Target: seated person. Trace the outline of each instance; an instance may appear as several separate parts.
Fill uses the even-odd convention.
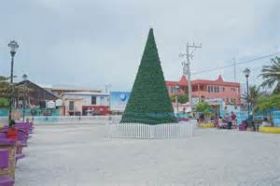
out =
[[[232,120],[230,115],[228,114],[230,113],[226,113],[224,119],[227,125],[227,129],[231,129],[232,125]]]
[[[15,122],[13,119],[11,122],[11,128],[10,126],[7,132],[7,135],[6,135],[8,139],[17,140],[18,131],[16,127],[15,126]]]
[[[226,124],[223,120],[221,116],[220,115],[218,122],[218,127],[221,128],[225,128],[226,126]]]
[[[272,125],[269,123],[267,118],[265,117],[261,125],[259,126],[264,127],[268,127]]]

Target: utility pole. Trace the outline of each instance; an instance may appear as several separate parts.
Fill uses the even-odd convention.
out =
[[[112,87],[111,84],[105,84],[105,93],[110,93],[110,88]]]
[[[192,113],[192,95],[191,78],[191,70],[190,68],[191,60],[193,57],[193,52],[198,48],[202,48],[202,44],[201,43],[198,45],[194,43],[190,44],[191,43],[187,42],[186,47],[186,53],[180,54],[180,57],[186,57],[186,61],[182,62],[183,70],[183,75],[188,75],[188,94],[189,100],[191,111]]]

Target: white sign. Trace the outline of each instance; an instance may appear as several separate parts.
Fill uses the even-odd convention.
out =
[[[55,102],[53,101],[48,101],[46,105],[48,109],[49,108],[55,108]]]
[[[61,99],[57,99],[55,102],[55,106],[59,107],[62,106],[63,102]]]

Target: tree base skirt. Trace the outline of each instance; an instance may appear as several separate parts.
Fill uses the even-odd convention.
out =
[[[191,121],[176,123],[167,123],[154,125],[150,125],[141,123],[125,123],[111,124],[110,127],[110,136],[114,138],[128,138],[149,139],[158,139],[179,138],[189,137],[193,136],[194,129],[196,125],[196,121],[195,120],[191,120]]]
[[[210,123],[202,123],[198,125],[198,127],[203,128],[215,128],[215,127],[214,123],[208,122]]]
[[[266,133],[276,134],[280,134],[280,127],[260,127],[259,130],[259,132]]]

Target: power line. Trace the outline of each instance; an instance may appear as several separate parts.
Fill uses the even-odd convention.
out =
[[[227,68],[237,65],[239,65],[253,62],[259,60],[274,56],[277,56],[275,55],[280,54],[280,50],[279,52],[276,52],[271,54],[258,57],[254,58],[249,60],[243,61],[236,63],[231,64],[219,67],[206,70],[203,70],[198,72],[194,72],[191,74],[195,74],[194,75],[203,73],[208,72],[214,71]]]

